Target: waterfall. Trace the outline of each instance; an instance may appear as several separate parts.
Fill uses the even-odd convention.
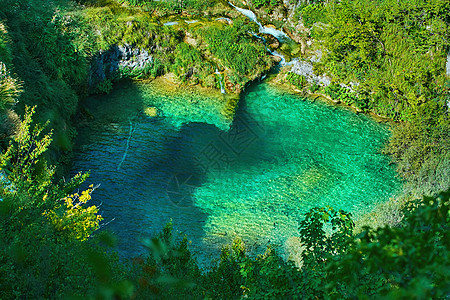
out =
[[[272,35],[276,38],[281,42],[288,41],[290,41],[290,38],[282,31],[271,27],[263,26],[262,25],[257,19],[256,15],[250,10],[245,9],[241,8],[238,7],[229,2],[228,3],[238,11],[249,18],[249,19],[255,23],[259,26],[259,32]]]
[[[232,21],[231,19],[224,17],[220,17],[215,19],[216,21],[220,20],[224,20],[228,22],[229,23],[233,22]]]
[[[176,21],[172,22],[167,22],[162,25],[166,26],[171,26],[176,25],[179,23]]]
[[[241,8],[238,7],[229,2],[228,3],[238,11],[246,16],[251,20],[257,24],[261,27],[263,26],[257,21],[257,17],[256,17],[255,13],[254,13],[250,10],[245,9]]]
[[[216,67],[215,72],[215,74],[219,75],[219,82],[221,90],[221,92],[222,94],[226,94],[226,92],[223,85],[222,81],[221,74]]]
[[[280,57],[280,65],[283,66],[293,65],[297,60],[298,62],[298,58],[296,58],[292,59],[289,63],[287,63],[285,58],[284,55],[276,51],[272,51],[267,47],[265,38],[260,36],[253,32],[251,32],[252,35],[261,40],[262,40],[265,46],[267,52],[268,51],[271,55],[275,56]]]
[[[281,42],[290,41],[292,40],[282,31],[271,27],[263,26],[257,19],[255,14],[250,10],[240,8],[236,6],[229,2],[228,3],[238,11],[248,17],[252,21],[256,23],[259,27],[259,33],[269,34],[273,36]],[[267,51],[274,56],[280,57],[281,60],[279,65],[284,66],[291,65],[298,61],[298,58],[293,59],[287,64],[285,57],[280,53],[276,51],[272,51],[267,47],[265,38],[260,36],[253,32],[251,32],[252,35],[259,39],[263,41]]]

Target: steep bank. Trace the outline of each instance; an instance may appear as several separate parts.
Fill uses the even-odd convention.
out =
[[[271,68],[273,61],[266,53],[261,42],[248,33],[248,25],[244,18],[222,22],[224,6],[218,2],[208,9],[220,15],[197,15],[195,11],[177,18],[176,24],[168,24],[167,20],[174,20],[173,16],[149,11],[139,7],[127,7],[110,0],[99,6],[96,1],[84,1],[83,7],[71,1],[61,0],[43,4],[38,1],[11,1],[7,0],[0,12],[2,18],[0,60],[6,63],[7,73],[4,78],[17,81],[17,90],[24,90],[19,98],[17,93],[11,98],[5,98],[6,108],[12,108],[22,115],[25,105],[37,106],[36,121],[43,123],[50,119],[50,127],[54,129],[54,142],[49,157],[51,161],[56,162],[70,152],[76,132],[72,124],[76,119],[79,101],[92,93],[106,93],[111,90],[113,82],[124,78],[149,79],[166,74],[177,85],[197,85],[219,89],[222,84],[226,93],[239,93],[248,81],[253,80]],[[7,125],[0,135],[6,139],[11,132]]]

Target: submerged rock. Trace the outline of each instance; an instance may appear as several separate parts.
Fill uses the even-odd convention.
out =
[[[158,112],[156,107],[148,107],[144,109],[144,113],[148,116],[150,117],[154,117],[158,116]]]

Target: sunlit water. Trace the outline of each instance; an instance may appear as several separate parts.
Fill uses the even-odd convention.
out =
[[[357,115],[349,111],[303,100],[297,96],[279,92],[264,82],[249,89],[240,99],[233,122],[229,117],[230,102],[222,94],[213,99],[188,93],[181,96],[163,96],[148,86],[122,85],[109,95],[88,99],[87,104],[93,118],[80,127],[79,143],[73,168],[74,172],[92,170],[88,183],[101,184],[93,196],[108,224],[103,227],[116,233],[119,238],[119,252],[126,256],[134,256],[144,252],[139,240],[159,232],[168,221],[172,220],[175,229],[186,234],[192,242],[191,248],[200,260],[206,261],[214,254],[217,258],[218,249],[236,237],[242,238],[250,248],[260,251],[269,243],[280,245],[282,250],[287,239],[298,235],[298,223],[306,211],[313,207],[327,205],[352,212],[356,216],[369,211],[378,203],[385,201],[397,191],[399,184],[388,158],[378,153],[389,135],[388,126],[379,124],[363,115]],[[142,112],[149,107],[153,107],[148,114],[157,116],[149,116]]]

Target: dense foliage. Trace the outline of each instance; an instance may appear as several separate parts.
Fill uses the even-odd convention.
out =
[[[146,79],[174,72],[177,83],[192,83],[214,88],[219,88],[218,81],[214,73],[216,67],[230,70],[226,75],[230,83],[227,87],[232,90],[238,90],[260,73],[270,68],[272,62],[268,57],[263,46],[246,31],[247,25],[240,23],[226,26],[215,20],[199,22],[197,27],[180,21],[180,26],[161,26],[166,22],[165,15],[177,12],[174,8],[166,7],[163,15],[161,6],[180,5],[192,15],[191,8],[203,13],[206,7],[217,6],[223,10],[220,2],[188,1],[148,1],[126,5],[114,0],[103,1],[97,0],[78,1],[83,7],[69,0],[60,0],[42,3],[42,1],[21,1],[6,0],[0,9],[0,80],[1,94],[0,111],[14,106],[16,112],[23,114],[26,105],[39,107],[35,119],[42,123],[50,120],[50,127],[54,129],[54,142],[48,155],[54,161],[62,158],[61,154],[70,152],[76,132],[72,125],[80,100],[91,92],[109,92],[115,80],[123,78]],[[99,75],[92,66],[92,62],[111,52],[117,45],[148,53],[148,59],[144,66],[137,67],[119,67]],[[0,136],[8,135],[6,129],[0,128]],[[187,36],[194,40],[190,45],[187,41]],[[214,42],[217,37],[222,38],[220,43]],[[204,31],[197,30],[206,24]],[[103,62],[104,68],[112,67]],[[17,96],[23,90],[19,102]],[[4,111],[0,116],[4,120]],[[202,39],[203,34],[208,38]]]
[[[300,89],[304,87],[306,83],[306,78],[303,76],[292,72],[288,72],[286,76],[286,80],[291,84]]]
[[[312,36],[321,41],[320,47],[324,56],[321,62],[315,62],[314,67],[318,74],[325,72],[331,76],[334,83],[322,91],[333,98],[364,111],[370,111],[399,122],[398,126],[393,126],[393,135],[384,152],[390,155],[398,166],[399,173],[407,182],[407,193],[413,193],[417,196],[423,193],[432,194],[450,187],[450,148],[449,87],[450,81],[445,69],[447,55],[450,50],[450,2],[442,0],[393,1],[389,0],[366,1],[362,0],[346,0],[344,1],[313,2],[301,8],[305,24],[312,27]]]
[[[199,29],[197,33],[202,35],[207,45],[207,49],[216,57],[219,58],[221,66],[231,69],[234,78],[230,76],[229,80],[234,84],[236,83],[241,85],[245,84],[244,76],[252,77],[256,74],[260,74],[271,66],[271,61],[268,57],[264,46],[248,32],[255,32],[255,24],[250,24],[242,19],[238,19],[234,21],[232,26],[225,25],[223,26],[210,26]]]
[[[207,12],[207,9],[210,9],[220,2],[216,0],[200,1],[202,0],[185,0],[177,1],[173,0],[165,1],[138,0],[118,0],[119,3],[123,3],[132,6],[136,6],[144,8],[148,11],[162,15],[185,12],[194,15],[202,15]]]
[[[94,188],[75,194],[69,193],[87,178],[79,174],[68,182],[54,183],[53,168],[47,166],[43,155],[52,140],[50,134],[43,134],[44,125],[31,126],[32,109],[27,108],[25,117],[7,151],[0,155],[1,168],[0,209],[1,214],[0,231],[1,274],[0,287],[2,297],[51,298],[72,295],[105,299],[126,298],[221,298],[232,299],[244,297],[257,299],[269,297],[306,299],[379,297],[398,298],[443,298],[450,292],[449,279],[450,258],[448,254],[450,246],[450,191],[414,202],[404,210],[405,219],[397,227],[365,228],[357,235],[353,234],[354,224],[350,213],[328,207],[311,209],[299,223],[298,234],[301,244],[301,264],[283,260],[274,247],[269,247],[265,253],[256,257],[249,256],[242,241],[236,239],[230,247],[224,247],[218,261],[202,271],[188,248],[188,239],[175,237],[170,224],[156,237],[143,241],[149,252],[148,256],[136,259],[131,263],[119,262],[107,247],[114,245],[114,239],[104,234],[92,236],[102,220],[95,206],[86,206]]]
[[[449,22],[450,4],[446,1],[345,1],[329,4],[327,8],[329,25],[324,31],[324,45],[327,50],[326,67],[336,78],[344,82],[353,81],[359,82],[359,94],[369,94],[373,101],[369,104],[374,111],[392,118],[405,121],[413,120],[423,105],[427,106],[427,110],[436,117],[441,114],[447,94],[444,86],[445,74],[443,61],[450,47]],[[430,105],[431,100],[436,105]]]
[[[31,126],[31,119],[34,109],[26,108],[25,120],[21,122],[17,132],[6,151],[0,155],[0,212],[1,216],[0,229],[0,297],[9,299],[14,298],[48,298],[59,297],[67,293],[85,294],[85,287],[94,288],[95,271],[87,259],[89,255],[105,255],[93,247],[88,247],[80,241],[86,240],[98,227],[101,218],[98,214],[98,208],[94,206],[86,206],[91,190],[83,191],[79,202],[69,201],[77,197],[67,194],[76,188],[85,180],[86,176],[79,174],[67,182],[54,183],[54,167],[48,167],[42,154],[47,150],[51,140],[51,134],[43,134],[44,127],[39,125]],[[86,250],[91,252],[88,256]]]
[[[106,93],[116,78],[149,78],[172,72],[178,81],[218,87],[216,69],[223,74],[227,86],[239,88],[272,65],[264,46],[248,32],[258,30],[243,18],[234,20],[233,25],[200,21],[197,27],[163,26],[160,17],[182,12],[197,16],[206,14],[205,9],[222,5],[217,1],[78,0],[82,7],[68,0],[42,1],[3,0],[0,10],[0,298],[53,298],[74,297],[98,299],[251,298],[446,298],[450,293],[449,220],[450,192],[440,192],[450,187],[450,168],[449,79],[445,75],[443,63],[450,48],[450,3],[445,0],[376,0],[308,1],[298,8],[307,26],[313,26],[313,35],[323,40],[324,60],[314,67],[333,76],[334,83],[323,91],[334,98],[365,111],[371,111],[401,122],[395,129],[386,151],[398,165],[399,172],[411,184],[405,193],[414,200],[420,192],[431,195],[398,209],[405,218],[395,226],[367,227],[355,232],[351,214],[328,207],[311,209],[299,223],[301,262],[297,264],[282,258],[275,245],[256,257],[249,255],[242,240],[235,240],[207,270],[202,270],[189,250],[187,238],[175,236],[169,224],[159,236],[143,241],[149,253],[132,261],[119,260],[114,250],[115,237],[97,231],[102,225],[98,207],[89,204],[95,186],[83,191],[76,190],[88,176],[80,174],[68,181],[57,181],[54,167],[48,165],[45,155],[53,143],[55,149],[69,150],[75,133],[72,123],[80,98],[92,91],[88,85],[91,59],[118,45],[130,45],[136,49],[147,49],[152,62],[140,70],[123,68],[95,88]],[[305,77],[289,73],[286,80],[298,88],[305,87]],[[280,5],[278,1],[253,0],[253,6],[266,8]],[[11,109],[23,115],[22,122]],[[354,92],[344,87],[351,82]]]

